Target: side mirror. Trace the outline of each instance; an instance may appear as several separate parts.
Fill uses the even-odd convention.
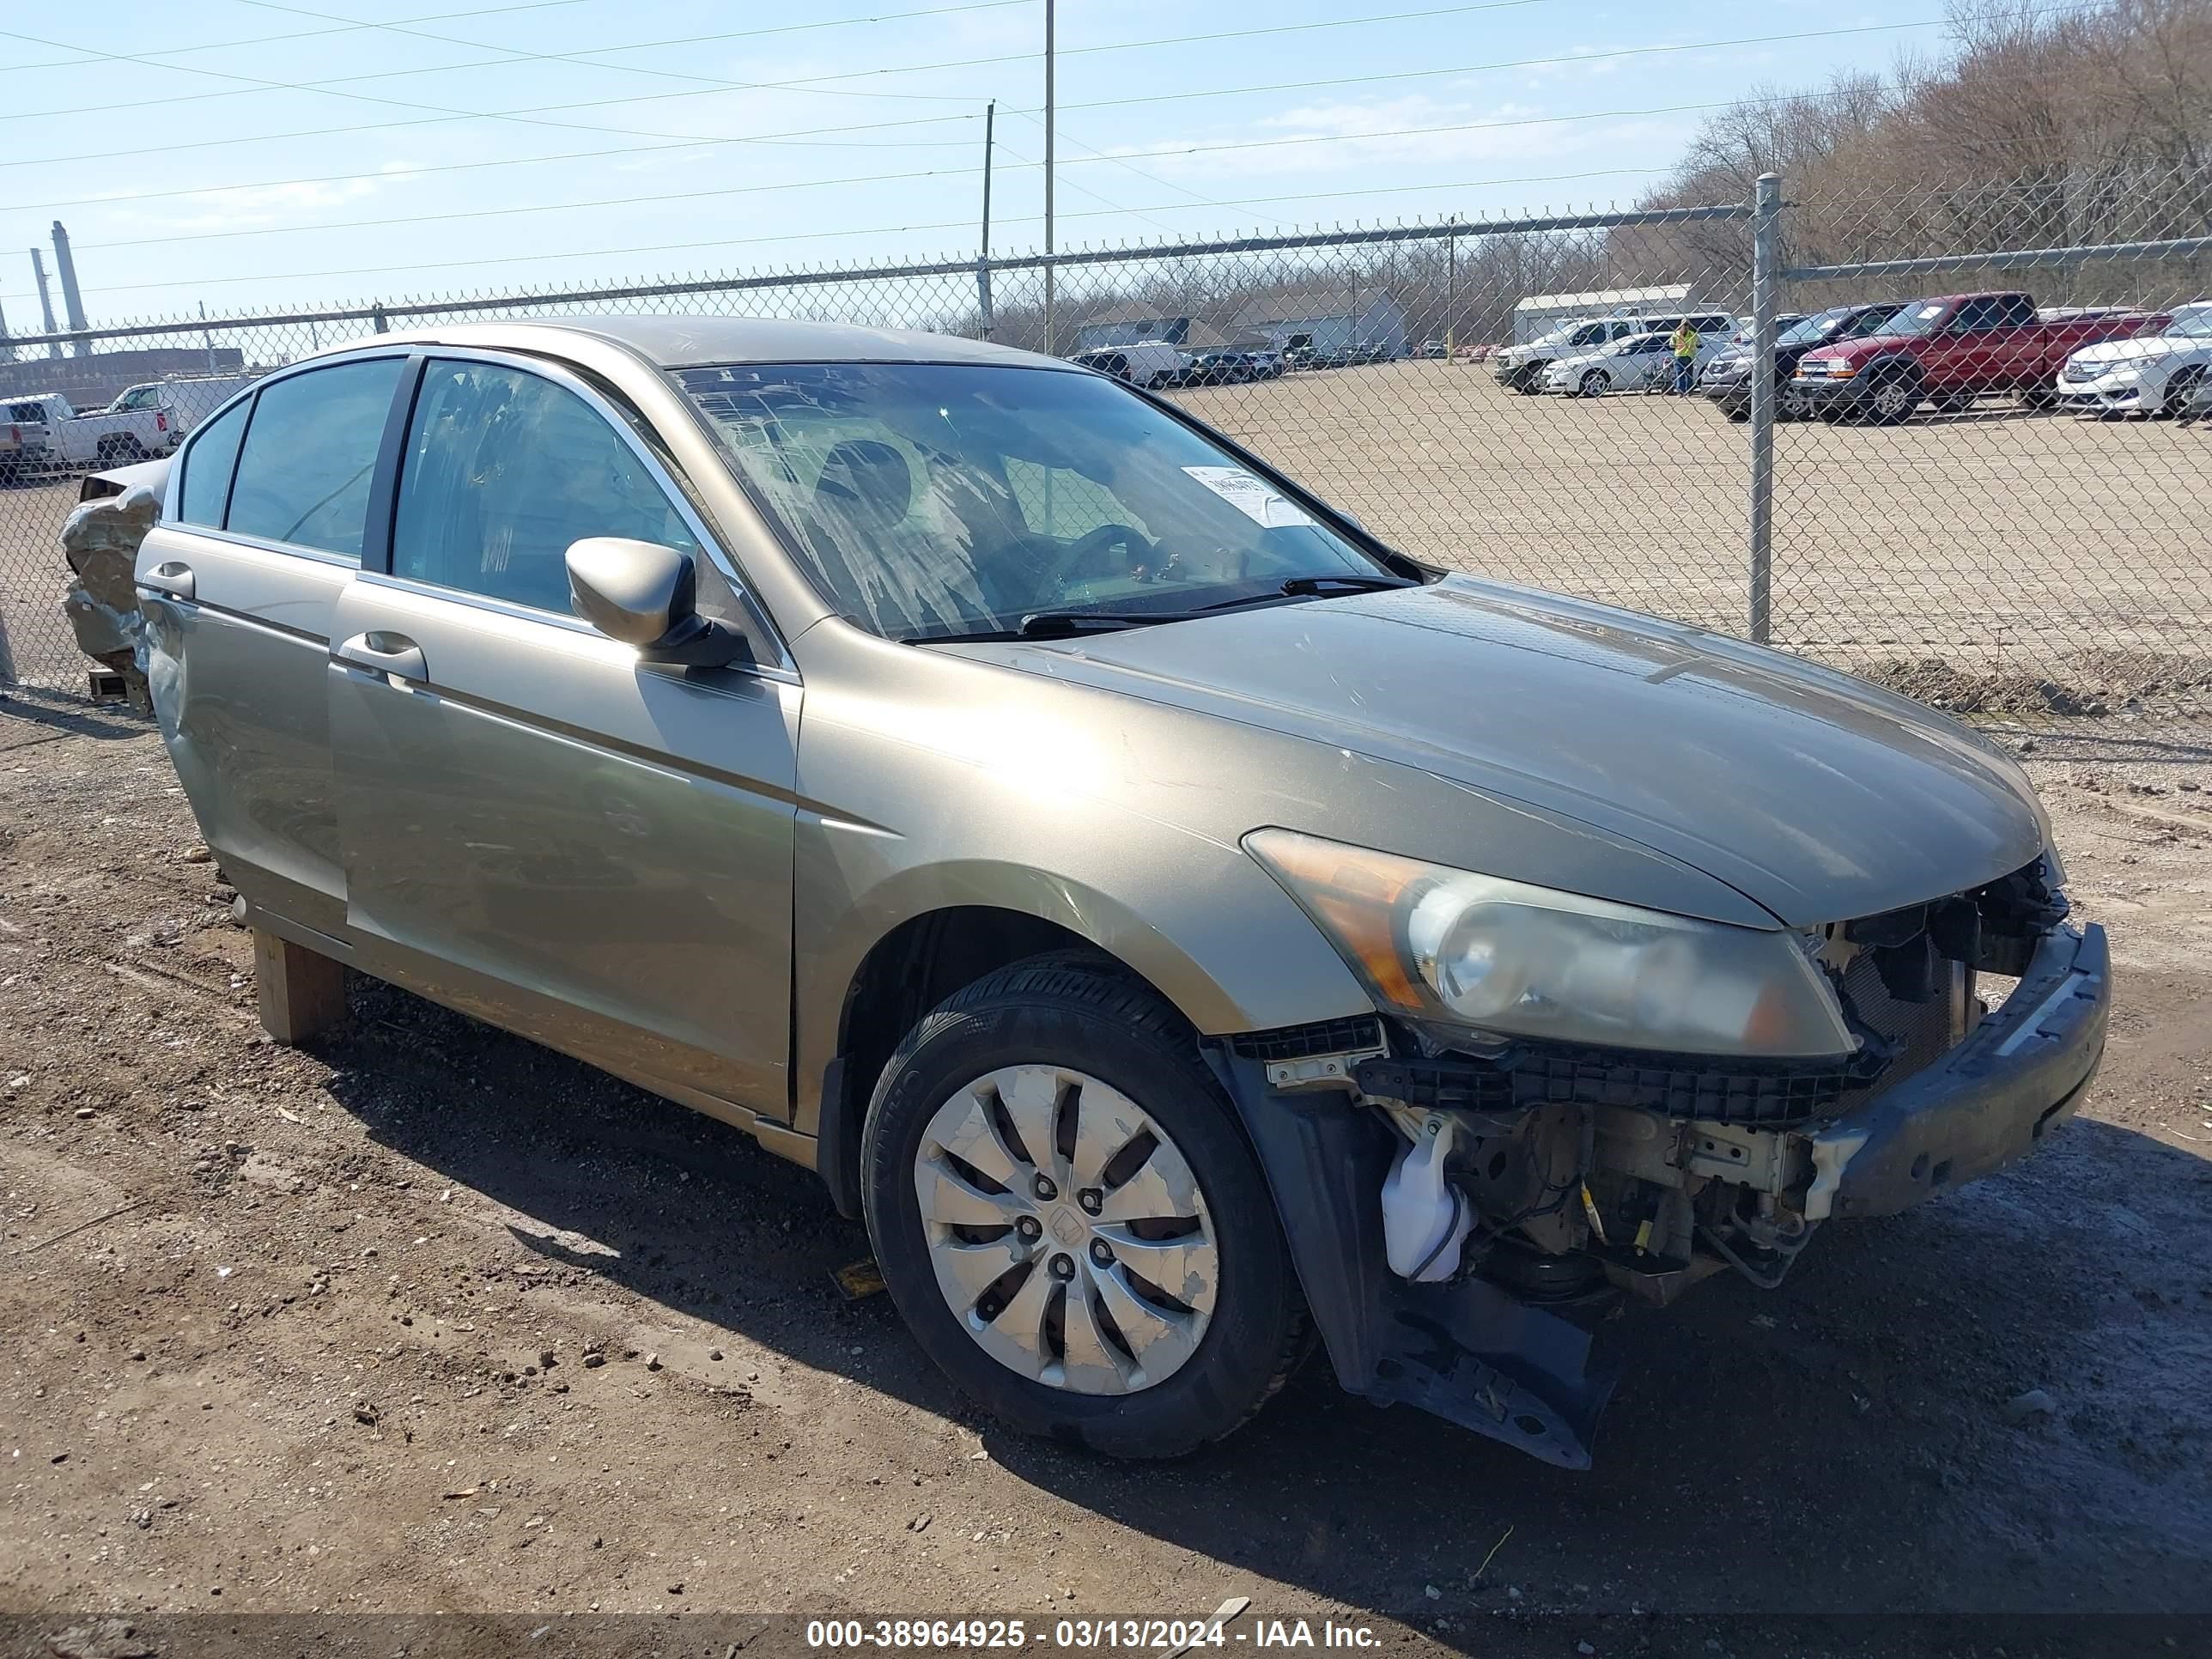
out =
[[[750,662],[750,651],[741,634],[698,614],[695,608],[696,572],[692,556],[678,550],[657,544],[617,538],[590,538],[571,544],[564,556],[574,611],[607,637],[635,647],[646,661],[688,666],[722,666]]]

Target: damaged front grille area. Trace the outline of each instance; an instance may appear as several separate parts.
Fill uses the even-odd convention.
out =
[[[1345,1054],[1382,1046],[1380,1018],[1373,1016],[1357,1016],[1234,1035],[1228,1040],[1232,1051],[1241,1058],[1265,1062],[1283,1062],[1331,1054]]]
[[[1658,1112],[1670,1118],[1765,1127],[1792,1126],[1832,1114],[1847,1092],[1866,1087],[1879,1070],[1880,1060],[1860,1057],[1848,1062],[1731,1062],[1705,1056],[1662,1056],[1518,1042],[1493,1055],[1369,1060],[1354,1074],[1361,1093],[1423,1109],[1450,1107],[1497,1114],[1558,1104],[1626,1107]]]
[[[1803,1060],[1757,1060],[1586,1048],[1516,1039],[1489,1053],[1368,1059],[1353,1073],[1361,1093],[1420,1109],[1455,1109],[1499,1115],[1559,1105],[1635,1109],[1670,1118],[1754,1128],[1784,1128],[1844,1114],[1934,1063],[1961,1042],[1983,1011],[1974,994],[1976,972],[2017,973],[2038,940],[2066,915],[2068,907],[2048,857],[1968,892],[1822,929],[1809,940],[1862,1043],[1853,1056]]]

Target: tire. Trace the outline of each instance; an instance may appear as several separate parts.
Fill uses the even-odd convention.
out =
[[[1060,953],[1013,964],[969,986],[935,1009],[900,1044],[878,1081],[864,1127],[861,1170],[866,1224],[890,1296],[923,1349],[953,1382],[1014,1429],[1124,1458],[1177,1457],[1239,1428],[1282,1383],[1304,1352],[1304,1310],[1268,1189],[1226,1100],[1199,1058],[1189,1028],[1153,994],[1087,957]],[[1195,1211],[1197,1230],[1165,1244],[1129,1237],[1137,1211]],[[1136,1260],[1177,1279],[1184,1311],[1174,1316],[1131,1285]],[[1118,1345],[1094,1313],[1075,1337],[1070,1313],[1079,1306],[1121,1316],[1138,1334]],[[1026,1158],[1028,1138],[1079,1136],[1072,1161],[1055,1144],[1042,1152],[1058,1181]],[[1130,1133],[1131,1112],[1140,1128],[1117,1159],[1096,1154]],[[1148,1131],[1157,1142],[1132,1170],[1122,1162]],[[1134,1259],[1092,1268],[1100,1245]],[[1085,1178],[1088,1160],[1097,1187],[1060,1191]],[[969,1155],[965,1169],[948,1161],[950,1146]],[[975,1214],[992,1219],[969,1226],[945,1218]],[[1055,1307],[1060,1352],[1053,1356]]]
[[[1972,393],[1952,393],[1938,398],[1934,401],[1933,409],[1939,414],[1955,414],[1963,412],[1972,407],[1976,398]]]
[[[2189,403],[2206,379],[2207,372],[2202,365],[2191,365],[2177,371],[2169,380],[2163,394],[2158,413],[2171,418],[2183,418],[2186,414]]]
[[[149,459],[149,452],[135,435],[126,434],[118,438],[115,446],[116,453],[127,462],[137,462]]]
[[[1609,373],[1600,368],[1584,372],[1577,385],[1577,395],[1585,398],[1593,398],[1603,395],[1610,389],[1612,382]]]
[[[1786,383],[1778,386],[1776,393],[1776,420],[1806,422],[1814,416],[1812,406],[1801,392]]]
[[[1910,419],[1921,402],[1921,386],[1916,375],[1892,371],[1874,384],[1862,405],[1863,417],[1870,423],[1887,426],[1900,425]]]
[[[1547,362],[1522,370],[1511,383],[1513,389],[1522,395],[1539,395],[1542,392],[1545,371],[1550,367]]]

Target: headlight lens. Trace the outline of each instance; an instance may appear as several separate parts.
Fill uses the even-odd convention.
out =
[[[1245,836],[1243,845],[1309,914],[1385,1006],[1417,1020],[1499,1035],[1675,1053],[1775,1057],[1844,1055],[1856,1046],[1832,991],[1795,936],[1680,917],[1336,843],[1285,830],[1267,828]]]

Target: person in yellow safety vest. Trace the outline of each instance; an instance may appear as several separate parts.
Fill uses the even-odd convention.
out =
[[[1688,395],[1693,391],[1695,359],[1699,348],[1700,336],[1686,317],[1679,325],[1670,338],[1675,362],[1675,378],[1673,391],[1675,395]]]

